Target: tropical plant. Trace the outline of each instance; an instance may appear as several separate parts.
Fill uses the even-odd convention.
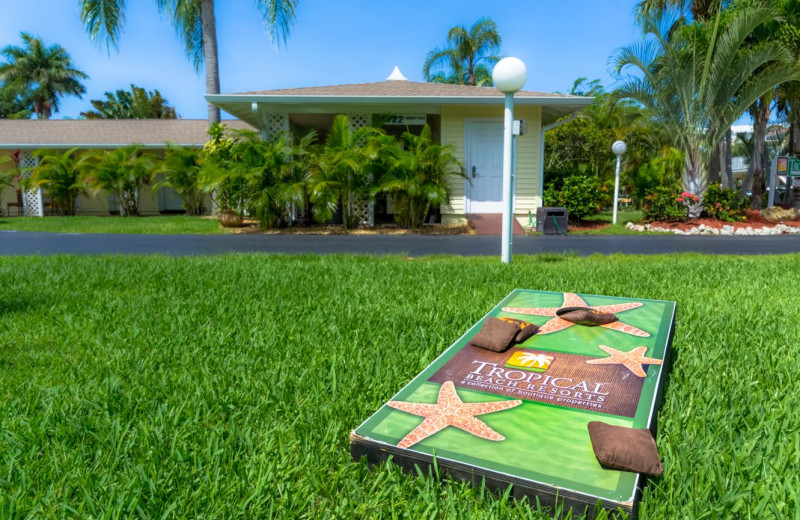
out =
[[[176,113],[175,108],[169,105],[167,101],[158,90],[149,91],[131,84],[131,91],[117,90],[113,93],[105,92],[106,100],[90,100],[94,110],[83,112],[79,114],[88,119],[176,119]]]
[[[22,184],[25,189],[30,190],[41,188],[48,194],[52,207],[65,215],[75,215],[75,201],[78,196],[86,192],[82,180],[82,165],[77,147],[64,152],[52,150],[37,150],[34,154],[38,159],[38,165],[32,169],[31,174],[23,180]]]
[[[284,133],[277,134],[270,139],[265,140],[255,131],[241,130],[234,133],[231,152],[232,160],[228,166],[229,170],[239,171],[246,179],[248,198],[245,204],[249,213],[257,217],[262,227],[278,227],[288,224],[291,220],[291,205],[301,208],[305,206],[306,168],[311,146],[316,134],[311,132],[293,144]]]
[[[137,145],[130,145],[125,147],[109,150],[89,152],[83,160],[85,164],[83,181],[91,193],[95,195],[101,191],[105,191],[115,196],[120,204],[122,215],[139,215],[139,199],[141,188],[150,178],[156,165],[155,158]]]
[[[501,39],[495,23],[491,18],[481,18],[468,29],[462,25],[458,25],[450,29],[447,36],[447,43],[442,47],[436,48],[428,53],[423,66],[423,73],[426,81],[472,85],[492,85],[491,68],[500,58]]]
[[[241,215],[248,199],[247,180],[242,169],[232,167],[234,139],[226,135],[226,127],[219,123],[212,123],[208,130],[209,140],[204,147],[204,152],[200,164],[199,178],[201,190],[211,195],[219,213]]]
[[[736,190],[722,188],[716,184],[710,184],[703,200],[703,212],[709,217],[728,222],[733,222],[745,220],[748,204],[748,200],[744,197]]]
[[[681,196],[681,192],[679,186],[659,186],[646,196],[642,209],[642,219],[648,222],[658,221],[669,222],[679,222],[687,220],[687,209]]]
[[[155,0],[160,11],[167,14],[184,45],[186,54],[198,71],[201,65],[205,65],[206,93],[219,94],[220,88],[214,0]],[[92,39],[98,39],[110,46],[117,46],[123,28],[125,4],[125,0],[80,0],[81,12],[81,19],[87,32]],[[297,0],[256,0],[256,6],[272,39],[279,43],[284,42],[294,21]],[[208,108],[209,123],[220,122],[220,109],[210,104]]]
[[[642,0],[637,5],[635,10],[638,18],[661,14],[672,9],[677,9],[681,14],[690,13],[694,20],[703,21],[707,21],[714,15],[731,3],[729,0]]]
[[[452,145],[439,145],[433,141],[430,127],[425,124],[419,136],[407,131],[402,134],[402,147],[389,147],[385,149],[395,151],[389,161],[389,168],[382,178],[377,190],[391,195],[394,201],[396,221],[401,225],[412,228],[417,228],[422,225],[431,208],[435,208],[449,203],[452,189],[450,181],[453,175],[467,178],[463,167],[454,154]]]
[[[188,215],[202,215],[204,211],[204,201],[205,193],[201,190],[200,179],[201,162],[203,151],[194,148],[180,146],[169,143],[159,168],[154,169],[151,178],[154,192],[166,186],[173,188],[182,201],[183,207]]]
[[[645,41],[620,49],[615,58],[617,75],[630,67],[639,74],[619,78],[623,81],[616,94],[620,98],[629,98],[644,104],[673,139],[676,147],[681,150],[684,160],[682,179],[684,190],[698,196],[699,202],[690,208],[690,218],[698,218],[702,210],[702,196],[706,188],[708,176],[708,155],[734,121],[761,96],[779,84],[800,77],[790,51],[778,42],[768,41],[751,46],[746,44],[747,38],[761,25],[775,19],[777,11],[767,8],[750,8],[734,11],[723,27],[719,12],[705,31],[691,25],[674,32],[675,18],[668,15],[645,16],[642,21]]]
[[[640,208],[646,196],[659,186],[674,186],[679,184],[683,165],[682,156],[678,149],[671,147],[662,150],[659,154],[637,168],[628,170],[625,177],[625,183],[628,188],[628,193],[633,196],[636,206]]]
[[[25,32],[21,32],[24,47],[10,45],[4,48],[0,52],[8,62],[0,66],[0,79],[26,91],[26,96],[38,118],[46,119],[59,110],[59,99],[66,95],[75,95],[79,97],[86,91],[80,81],[88,78],[87,74],[73,67],[70,56],[62,46],[57,44],[46,46],[41,39]]]
[[[579,174],[575,174],[565,178],[560,186],[554,183],[548,186],[543,193],[543,206],[567,207],[570,221],[577,223],[600,212],[603,206],[609,203],[608,190],[604,188],[596,177],[591,177]]]
[[[346,230],[358,225],[358,214],[354,212],[354,202],[369,195],[368,170],[369,161],[368,144],[369,138],[381,134],[379,129],[366,126],[351,130],[349,119],[344,115],[337,115],[334,120],[324,143],[319,149],[315,157],[308,181],[308,187],[312,213],[318,222],[326,222],[332,219],[337,207],[341,209],[343,223]]]

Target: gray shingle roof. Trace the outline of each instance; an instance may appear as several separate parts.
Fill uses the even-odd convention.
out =
[[[84,145],[92,147],[113,147],[135,143],[155,147],[162,147],[166,141],[186,145],[203,145],[208,139],[207,133],[208,124],[206,120],[175,119],[131,119],[65,120],[16,120],[0,119],[0,148],[28,148],[48,146],[62,148]],[[245,122],[237,120],[227,120],[222,122],[230,128],[253,128]]]
[[[386,81],[381,82],[284,89],[246,92],[237,93],[236,95],[291,96],[332,96],[387,97],[487,97],[503,98],[503,94],[494,88],[447,84],[404,81]],[[569,98],[576,96],[528,91],[519,91],[514,97],[526,97]]]

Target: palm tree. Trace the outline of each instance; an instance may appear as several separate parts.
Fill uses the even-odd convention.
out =
[[[394,159],[390,161],[390,167],[382,179],[379,190],[392,195],[395,204],[397,220],[402,225],[412,228],[417,228],[422,224],[431,207],[437,207],[449,203],[451,192],[451,175],[458,175],[467,178],[463,168],[454,154],[451,145],[442,146],[433,142],[430,126],[425,125],[419,136],[405,131],[402,137],[403,149],[399,149]]]
[[[684,162],[682,181],[684,190],[697,195],[700,200],[690,208],[690,217],[697,218],[702,210],[702,197],[707,184],[708,154],[735,120],[760,97],[777,85],[800,77],[791,52],[777,41],[767,41],[748,46],[747,39],[758,27],[775,19],[777,12],[768,8],[752,8],[733,11],[728,22],[722,28],[721,13],[717,14],[707,34],[699,36],[697,28],[689,27],[666,36],[676,21],[669,16],[645,16],[642,22],[646,39],[641,43],[622,48],[615,57],[617,75],[631,66],[640,76],[625,76],[616,94],[621,98],[629,98],[642,103],[665,128],[683,154]]]
[[[423,66],[423,71],[426,81],[472,85],[492,85],[490,68],[500,59],[499,52],[501,41],[495,22],[489,18],[481,18],[472,25],[468,31],[462,24],[449,29],[446,46],[429,51]]]
[[[642,19],[647,16],[659,15],[671,9],[675,9],[682,13],[690,12],[694,20],[703,21],[707,21],[714,15],[729,4],[730,0],[642,0],[636,7],[636,13],[638,18]]]
[[[206,92],[210,94],[219,94],[220,88],[216,29],[214,9],[215,5],[214,0],[155,0],[159,9],[168,15],[184,45],[186,54],[198,71],[205,63]],[[90,38],[103,40],[109,45],[117,46],[123,28],[125,0],[80,0],[81,19]],[[255,0],[256,6],[273,40],[279,43],[284,42],[295,19],[297,0]],[[220,121],[220,110],[209,103],[208,108],[209,124]]]
[[[142,151],[141,147],[137,145],[132,145],[112,150],[97,151],[89,154],[81,161],[84,167],[84,183],[94,195],[101,191],[105,191],[115,196],[119,202],[123,215],[139,215],[139,195],[143,184],[148,181],[155,164],[155,159],[151,154]]]
[[[151,175],[151,180],[155,181],[152,190],[156,191],[164,187],[172,187],[182,200],[184,209],[188,215],[201,215],[204,211],[204,194],[200,185],[200,159],[203,152],[197,149],[168,144],[161,166],[153,171]]]
[[[68,95],[75,95],[79,97],[86,91],[80,81],[88,78],[87,74],[73,67],[70,56],[63,47],[57,44],[46,46],[40,38],[35,38],[30,33],[21,32],[24,47],[14,46],[7,46],[0,52],[9,62],[0,66],[0,80],[21,87],[29,92],[26,97],[30,100],[34,111],[40,119],[47,119],[59,109],[59,98]]]
[[[114,92],[105,92],[106,100],[91,100],[92,110],[79,113],[88,119],[176,119],[176,111],[161,94],[158,90],[149,91],[131,84],[131,91],[119,89]]]
[[[366,194],[367,176],[367,168],[369,163],[368,144],[369,138],[381,134],[380,129],[364,126],[351,131],[349,120],[346,115],[336,115],[325,142],[320,149],[308,181],[309,187],[309,197],[312,204],[312,212],[317,222],[325,222],[331,220],[337,207],[341,208],[344,227],[348,229],[357,225],[357,219],[352,213],[353,199]]]
[[[81,179],[82,167],[75,147],[65,152],[46,150],[38,150],[33,154],[39,158],[39,163],[33,170],[30,176],[23,181],[23,186],[28,190],[42,188],[48,193],[53,208],[58,208],[65,215],[75,215],[75,198],[85,192]]]

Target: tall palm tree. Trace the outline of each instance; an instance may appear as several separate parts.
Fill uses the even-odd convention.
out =
[[[205,63],[206,92],[210,94],[219,94],[220,88],[216,29],[214,8],[215,4],[214,0],[155,0],[159,10],[167,14],[184,44],[186,54],[198,71]],[[124,24],[125,0],[80,0],[81,18],[86,30],[91,38],[100,40],[111,46],[117,46]],[[284,42],[295,19],[297,0],[255,0],[256,6],[273,40],[279,43]],[[220,110],[209,103],[208,108],[209,124],[220,121]]]
[[[689,12],[694,20],[703,21],[707,21],[718,12],[726,7],[730,2],[729,0],[641,0],[635,9],[637,15],[641,20],[646,16],[659,15],[671,9],[675,9],[683,13]]]
[[[734,121],[759,98],[777,85],[800,77],[792,53],[777,41],[766,41],[753,45],[747,43],[748,37],[762,25],[776,19],[778,13],[772,9],[759,7],[734,11],[723,28],[720,13],[716,15],[707,37],[700,38],[694,30],[674,31],[668,38],[667,33],[676,21],[669,16],[645,16],[642,22],[646,39],[642,42],[620,49],[615,58],[617,74],[631,67],[638,75],[625,76],[616,94],[621,98],[629,98],[644,104],[665,128],[685,157],[682,181],[684,189],[700,197],[700,202],[690,208],[690,217],[697,218],[702,210],[702,196],[707,186],[708,154]]]
[[[490,68],[500,59],[499,54],[501,39],[494,21],[489,18],[481,18],[468,29],[461,24],[449,29],[446,46],[429,51],[423,66],[423,71],[426,81],[472,85],[478,85],[480,80],[483,84],[492,85]]]
[[[57,44],[46,46],[40,38],[35,37],[23,31],[21,35],[24,46],[7,46],[0,52],[9,62],[0,65],[0,80],[21,87],[28,92],[26,98],[30,100],[34,111],[40,119],[47,119],[59,109],[59,98],[68,95],[75,95],[79,97],[86,91],[80,81],[89,78],[87,74],[73,67],[70,56],[62,46]]]

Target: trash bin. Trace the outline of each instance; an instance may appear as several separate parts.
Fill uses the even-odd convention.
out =
[[[541,207],[537,209],[537,231],[541,232],[545,235],[555,235],[557,234],[566,235],[568,231],[568,212],[567,208],[559,207]]]

